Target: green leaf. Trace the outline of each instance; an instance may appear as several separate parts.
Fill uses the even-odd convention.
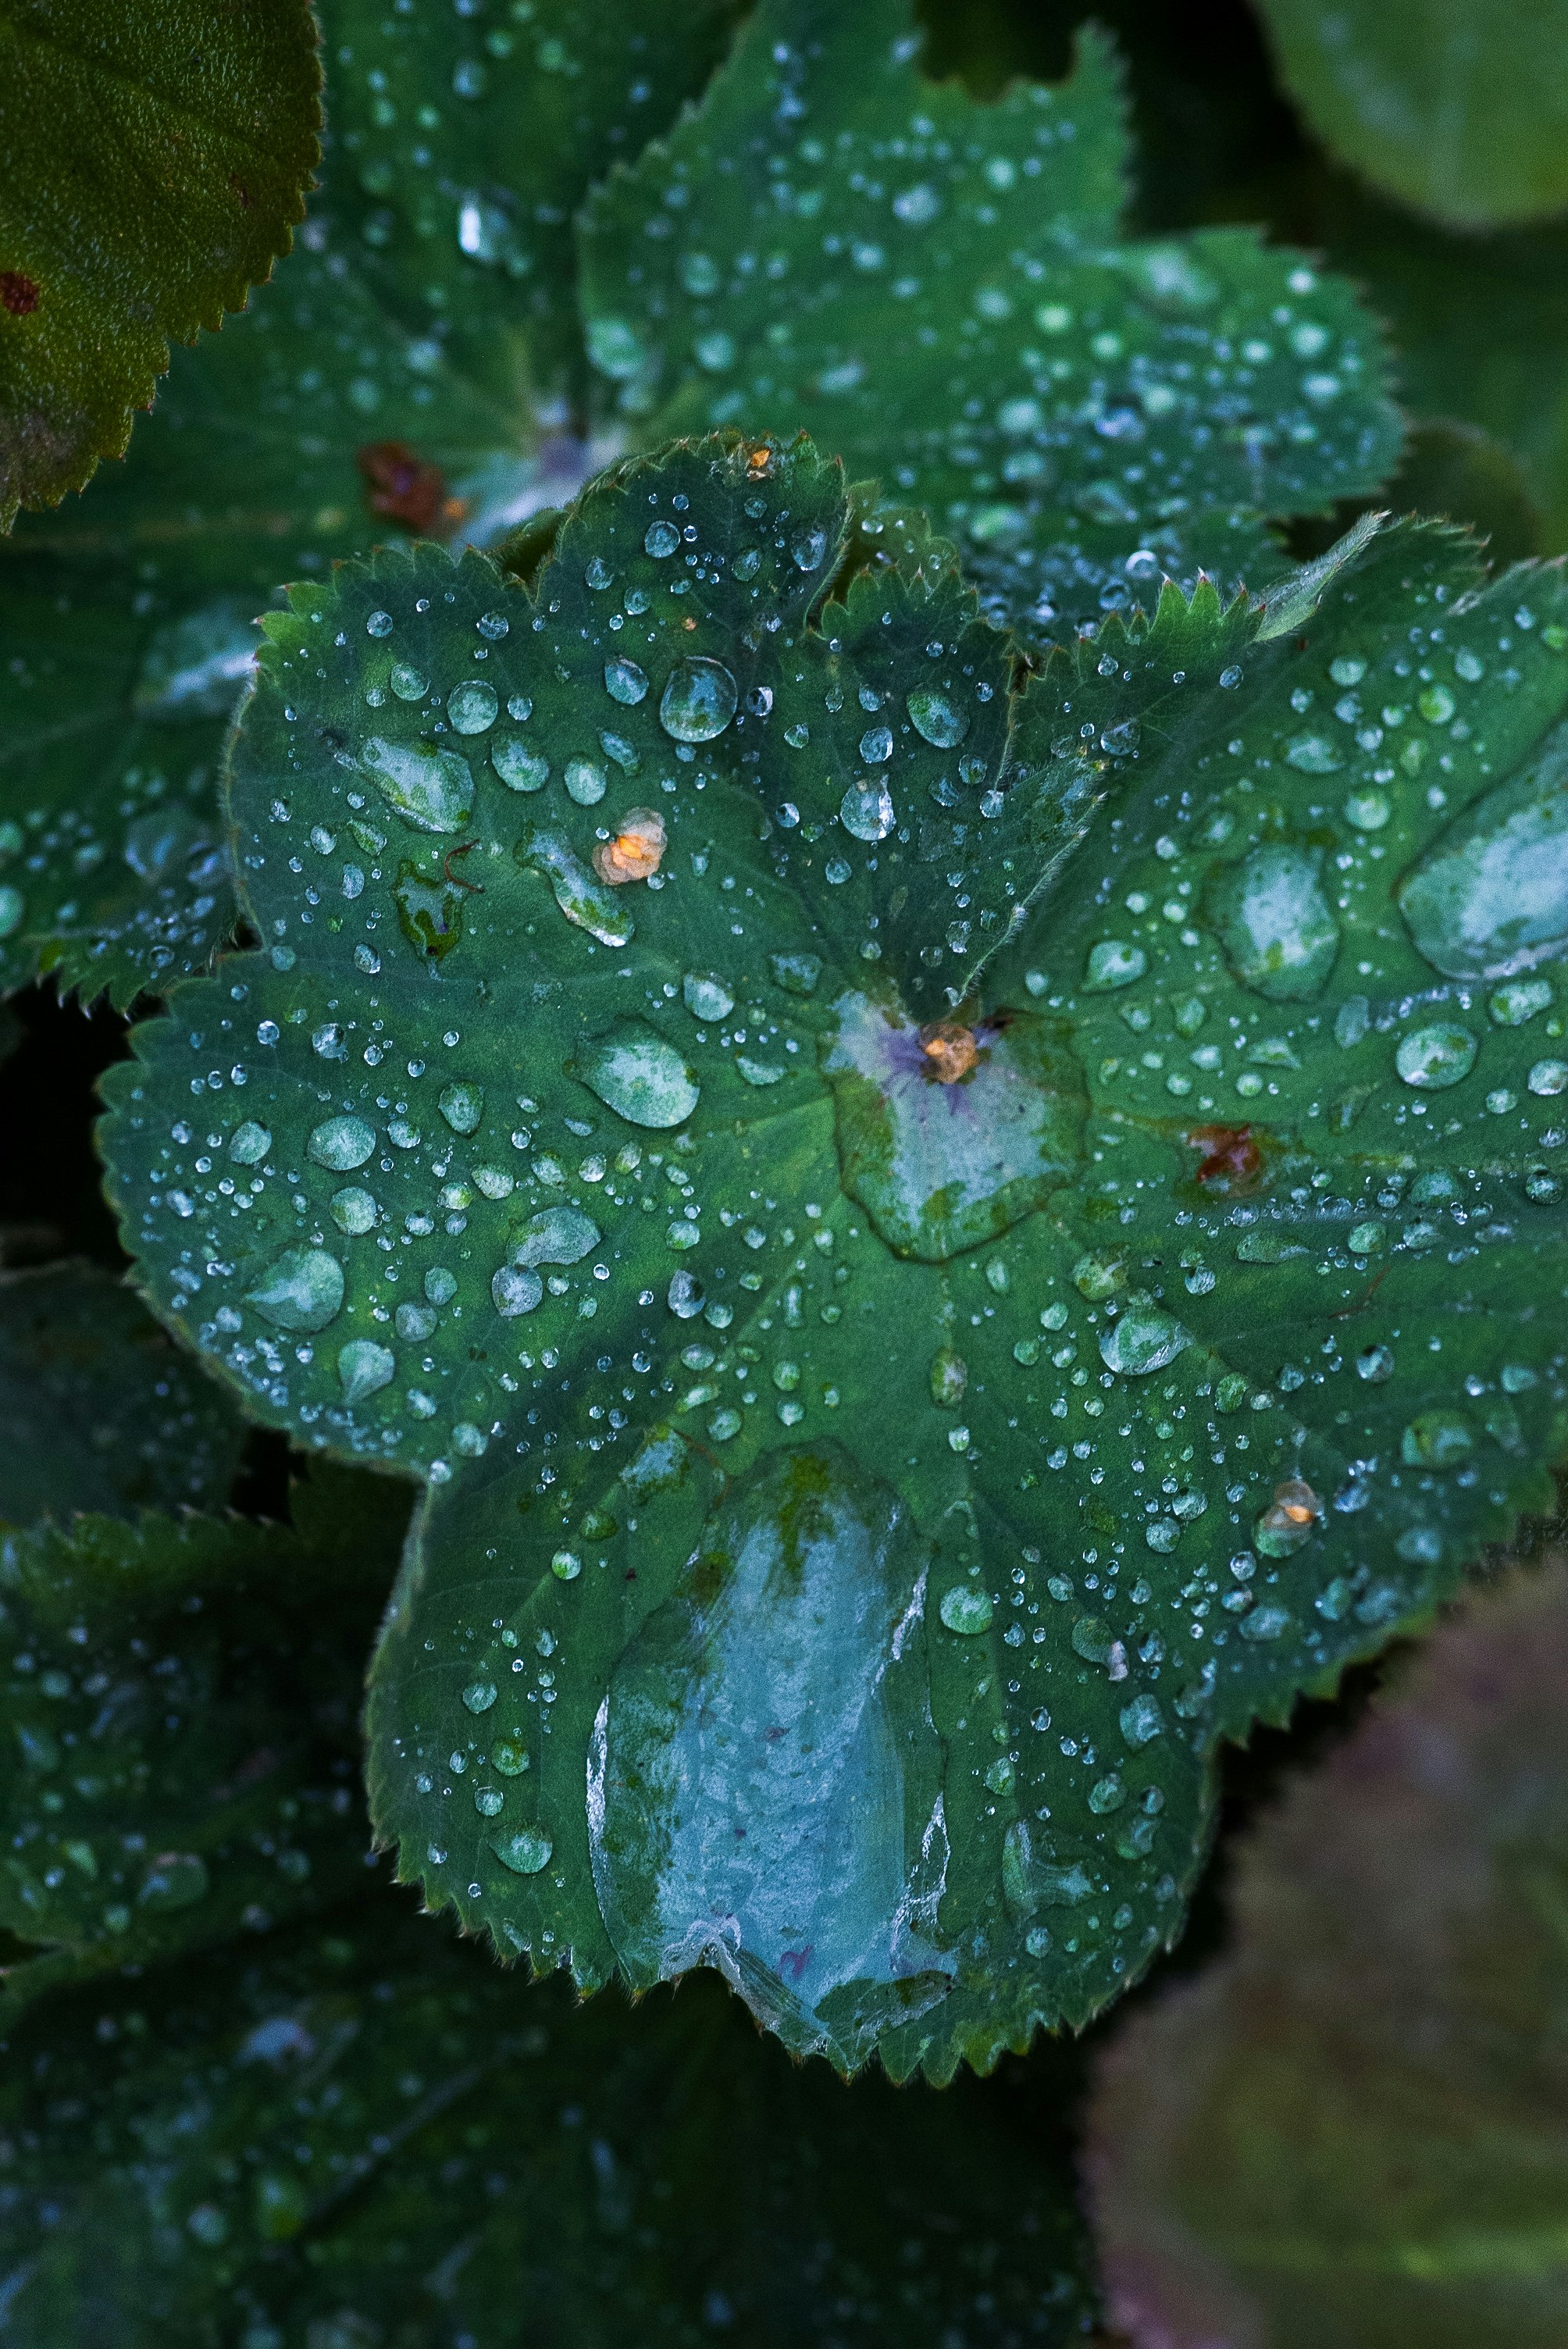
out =
[[[219,326],[289,245],[319,153],[320,82],[314,23],[304,0],[214,12],[196,0],[172,0],[154,12],[109,8],[99,0],[9,0],[0,15],[0,528],[9,528],[19,504],[49,505],[87,482],[101,456],[125,453],[134,409],[148,407],[174,341]]]
[[[1089,2163],[1113,2314],[1135,2349],[1187,2349],[1222,2339],[1299,2349],[1332,2340],[1386,2349],[1418,2340],[1437,2349],[1549,2349],[1568,2323],[1568,2286],[1561,2220],[1564,2192],[1563,2021],[1568,2007],[1568,1785],[1562,1734],[1562,1693],[1568,1669],[1568,1586],[1559,1557],[1542,1574],[1521,1577],[1445,1628],[1324,1769],[1296,1783],[1242,1855],[1231,1899],[1236,1944],[1216,1967],[1143,2010],[1102,2059]]]
[[[717,1994],[575,2007],[565,1990],[500,1973],[386,1894],[253,1948],[56,2002],[10,2033],[0,2095],[0,2138],[18,2153],[0,2220],[11,2339],[29,2349],[81,2349],[108,2338],[140,2349],[165,2340],[331,2344],[540,2341],[667,2349],[727,2331],[761,2349],[826,2341],[877,2349],[891,2337],[926,2349],[969,2338],[1060,2349],[1085,2337],[1093,2309],[1059,2108],[1074,2085],[1070,2056],[1047,2057],[1019,2083],[970,2084],[940,2098],[870,2080],[850,2095],[820,2068],[801,2073]]]
[[[341,1897],[364,1878],[365,1847],[356,1789],[358,1648],[373,1625],[395,1557],[407,1500],[395,1486],[331,1470],[306,1499],[298,1529],[211,1518],[141,1516],[134,1526],[99,1516],[0,1535],[5,1615],[0,1624],[0,1723],[9,1765],[0,1782],[5,1857],[0,1870],[0,1924],[30,1948],[4,1975],[4,1996],[14,2004],[81,1974],[193,1950]]]
[[[1133,599],[1162,573],[1277,574],[1264,517],[1321,511],[1390,471],[1399,446],[1377,330],[1345,284],[1240,229],[1207,230],[1183,239],[1125,242],[1119,232],[1129,164],[1119,72],[1105,37],[1087,33],[1065,85],[1017,84],[991,106],[921,78],[906,1],[762,0],[699,110],[596,191],[584,212],[582,264],[590,353],[655,439],[704,423],[784,432],[801,425],[892,497],[923,505],[960,541],[992,609],[1036,633]]]
[[[1540,219],[1568,209],[1568,12],[1559,0],[1506,0],[1500,8],[1474,0],[1405,0],[1392,6],[1358,0],[1327,14],[1313,0],[1259,0],[1284,83],[1313,130],[1333,154],[1381,190],[1444,223],[1472,230]]]
[[[0,1278],[0,1420],[7,1433],[0,1462],[0,1520],[21,1526],[46,1514],[67,1520],[78,1510],[129,1516],[139,1509],[223,1505],[233,1479],[246,1430],[228,1397],[167,1339],[132,1294],[112,1277],[84,1265],[66,1265]]]
[[[110,1183],[150,1299],[274,1424],[430,1482],[371,1682],[373,1816],[436,1905],[589,1983],[717,1963],[791,2045],[939,2077],[1103,2005],[1176,1930],[1209,1834],[1212,1748],[1427,1613],[1479,1549],[1544,1501],[1563,1425],[1562,1152],[1568,590],[1558,569],[1515,571],[1489,588],[1458,533],[1368,523],[1264,607],[1167,590],[1151,622],[1110,623],[1026,683],[937,543],[844,577],[842,477],[810,447],[717,440],[605,475],[568,515],[531,597],[478,554],[382,555],[269,620],[259,682],[234,745],[231,791],[248,920],[273,945],[181,991],[108,1080]],[[218,1182],[234,1132],[255,1119],[272,1137],[241,1207]],[[191,1126],[191,1073],[221,1077]]]
[[[490,536],[549,492],[550,471],[525,400],[491,395],[447,363],[437,343],[392,323],[319,221],[311,222],[286,268],[218,338],[176,357],[168,385],[121,470],[96,484],[91,499],[26,524],[0,554],[0,624],[13,656],[0,673],[0,986],[17,986],[39,970],[125,1007],[140,990],[204,967],[234,919],[215,783],[224,731],[254,649],[253,616],[269,604],[279,574],[311,578],[376,535],[406,530]]]
[[[394,15],[375,0],[336,0],[325,12],[341,213],[381,292],[411,326],[437,332],[477,367],[509,368],[542,399],[568,391],[579,404],[588,388],[577,316],[573,218],[594,180],[673,122],[684,100],[698,96],[738,15],[736,0],[688,0],[675,9],[646,0],[548,0],[488,26],[481,16],[419,9]]]

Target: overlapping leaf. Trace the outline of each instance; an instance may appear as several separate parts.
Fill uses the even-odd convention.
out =
[[[1316,1775],[1299,1783],[1242,1857],[1235,1889],[1237,1946],[1216,1968],[1143,2013],[1105,2058],[1093,2116],[1090,2163],[1113,2311],[1137,2349],[1205,2349],[1219,2341],[1304,2349],[1332,2341],[1380,2349],[1418,2340],[1434,2349],[1547,2349],[1568,2323],[1568,2270],[1562,2239],[1568,1791],[1560,1721],[1568,1652],[1568,1588],[1560,1562],[1492,1597],[1439,1633],[1404,1681]]]
[[[1209,230],[1180,241],[1123,242],[1119,228],[1128,162],[1118,74],[1107,43],[1087,35],[1066,85],[1019,85],[988,107],[923,79],[905,0],[763,0],[700,109],[590,200],[582,243],[590,352],[655,438],[698,423],[810,431],[852,469],[928,510],[961,541],[995,609],[1035,632],[1146,596],[1163,571],[1189,580],[1200,564],[1230,579],[1278,573],[1264,517],[1325,511],[1349,492],[1373,489],[1394,467],[1398,439],[1376,328],[1344,283],[1240,230]]]
[[[232,1402],[186,1354],[174,1348],[131,1293],[112,1277],[84,1265],[67,1265],[0,1277],[0,1423],[7,1431],[0,1464],[0,1520],[21,1526],[46,1514],[67,1520],[78,1510],[125,1516],[146,1508],[221,1507],[228,1496],[246,1431]]]
[[[629,2012],[618,1998],[575,2009],[566,1992],[500,1973],[385,1894],[249,1950],[57,2002],[10,2033],[0,2088],[0,2139],[11,2155],[0,2232],[10,2338],[29,2349],[232,2341],[421,2349],[434,2340],[670,2349],[726,2333],[769,2349],[811,2340],[878,2349],[893,2334],[918,2349],[983,2338],[997,2349],[1058,2349],[1085,2336],[1090,2306],[1068,2168],[1046,2098],[1065,2089],[1061,2064],[1035,2083],[974,2085],[939,2098],[869,2082],[851,2095],[821,2070],[799,2073],[723,1999],[695,1991]]]
[[[481,12],[388,11],[376,0],[335,0],[324,14],[333,91],[339,210],[381,292],[406,323],[460,346],[466,364],[490,381],[511,375],[544,399],[567,395],[579,411],[589,389],[577,313],[572,219],[592,184],[620,157],[634,156],[703,87],[738,14],[736,0],[689,0],[675,9],[646,0],[549,0],[487,20]]]
[[[1286,87],[1329,151],[1377,187],[1443,222],[1471,230],[1549,217],[1568,209],[1568,170],[1563,160],[1568,121],[1568,11],[1553,1],[1398,0],[1398,5],[1353,4],[1326,12],[1308,0],[1258,0]]]
[[[98,0],[11,0],[0,15],[0,529],[9,528],[20,503],[47,505],[85,484],[102,456],[124,454],[134,409],[149,406],[173,340],[192,341],[201,327],[216,328],[288,247],[318,155],[319,75],[314,23],[304,0],[232,5],[218,13],[196,0],[171,0],[154,10],[117,8]]]
[[[804,445],[712,441],[605,477],[571,515],[531,599],[479,554],[381,557],[273,620],[232,781],[248,916],[270,946],[181,993],[109,1081],[111,1178],[149,1294],[271,1420],[336,1450],[420,1468],[431,1485],[372,1679],[373,1809],[408,1872],[498,1943],[593,1982],[717,1963],[791,2044],[939,2076],[1103,2004],[1174,1931],[1206,1840],[1212,1748],[1420,1616],[1547,1485],[1563,1424],[1562,1046],[1568,592],[1553,568],[1483,585],[1469,543],[1443,530],[1366,528],[1266,608],[1166,593],[1151,623],[1111,624],[1016,693],[1013,661],[937,547],[861,574],[825,605],[846,512],[839,475]]]
[[[365,1843],[357,1784],[358,1655],[387,1584],[407,1503],[397,1486],[332,1472],[300,1492],[297,1527],[259,1526],[233,1518],[141,1516],[135,1526],[91,1516],[1,1535],[0,1721],[6,1744],[0,1923],[27,1949],[5,1969],[3,1992],[13,2006],[77,1975],[196,1949],[342,1897],[364,1878]]]

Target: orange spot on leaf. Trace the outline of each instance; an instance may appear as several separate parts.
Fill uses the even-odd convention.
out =
[[[614,886],[649,878],[658,869],[666,843],[666,828],[658,811],[636,807],[626,813],[615,836],[594,848],[593,862],[601,879]]]
[[[438,467],[420,460],[406,443],[393,440],[367,444],[357,450],[355,463],[366,484],[366,502],[371,512],[394,522],[417,536],[446,535],[467,511],[462,501],[449,496],[444,476]]]
[[[978,1060],[978,1047],[974,1031],[957,1021],[944,1020],[933,1023],[921,1030],[921,1047],[929,1065],[929,1073],[939,1084],[954,1084],[968,1074]]]

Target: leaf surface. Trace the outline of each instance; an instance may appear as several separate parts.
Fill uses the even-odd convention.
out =
[[[1428,1612],[1478,1550],[1546,1501],[1563,1425],[1562,1151],[1568,591],[1552,567],[1487,585],[1457,533],[1367,524],[1265,606],[1166,592],[1152,622],[1110,623],[1026,683],[937,542],[844,577],[842,475],[810,449],[719,439],[605,475],[568,516],[531,598],[479,554],[381,556],[274,617],[231,771],[247,916],[270,947],[185,989],[108,1081],[110,1181],[150,1297],[268,1420],[341,1452],[421,1472],[429,1486],[372,1677],[372,1811],[435,1903],[587,1983],[717,1964],[791,2045],[938,2076],[1101,2006],[1174,1931],[1208,1837],[1212,1749]],[[231,1195],[218,1177],[253,1120],[268,1147]],[[219,1072],[201,1133],[188,1123],[192,1071]]]
[[[1188,581],[1201,565],[1231,580],[1278,573],[1264,517],[1320,511],[1391,471],[1399,443],[1376,328],[1344,283],[1238,229],[1206,230],[1183,239],[1124,241],[1119,227],[1129,162],[1119,70],[1104,36],[1086,34],[1066,84],[1017,84],[990,106],[919,76],[917,38],[904,1],[763,0],[700,109],[589,200],[581,247],[590,353],[652,436],[719,423],[786,433],[802,426],[892,498],[920,504],[959,540],[994,611],[1036,633],[1147,595],[1163,571]]]
[[[319,75],[314,21],[304,0],[245,1],[217,15],[196,0],[173,0],[153,11],[112,8],[92,0],[7,0],[0,19],[0,528],[9,528],[19,504],[48,505],[86,484],[101,457],[125,453],[134,409],[150,405],[173,341],[218,326],[288,248],[319,153]]]
[[[437,333],[478,372],[510,367],[542,400],[568,394],[579,406],[588,387],[577,314],[573,218],[594,181],[673,122],[684,101],[696,98],[720,56],[737,13],[735,0],[688,0],[675,9],[649,1],[547,0],[503,21],[425,9],[392,14],[374,0],[337,0],[325,14],[333,84],[340,214],[379,291],[408,325]]]
[[[501,1973],[410,1912],[407,1899],[382,1895],[253,1946],[54,2002],[8,2034],[0,2128],[20,2158],[0,2221],[14,2340],[33,2349],[253,2338],[383,2344],[394,2349],[463,2335],[490,2348],[524,2339],[605,2349],[625,2340],[672,2349],[726,2329],[764,2349],[830,2338],[851,2349],[879,2349],[893,2330],[914,2349],[940,2349],[980,2324],[997,2349],[1060,2348],[1085,2336],[1091,2305],[1066,2146],[1045,2099],[1067,2087],[1065,2061],[1018,2083],[970,2084],[942,2097],[870,2081],[850,2095],[824,2071],[799,2072],[717,1993],[574,2006],[566,1990]]]
[[[1445,224],[1472,230],[1542,219],[1568,208],[1568,168],[1563,160],[1568,115],[1568,12],[1558,0],[1508,0],[1499,8],[1478,0],[1398,0],[1391,6],[1358,0],[1326,15],[1309,0],[1260,0],[1284,81],[1315,134],[1334,155],[1379,189]]]
[[[66,1521],[77,1511],[128,1516],[141,1509],[224,1505],[238,1464],[246,1429],[228,1396],[168,1340],[131,1292],[111,1277],[85,1265],[66,1265],[0,1278],[0,1417],[7,1436],[0,1465],[0,1519],[20,1526],[47,1514]]]
[[[298,1528],[209,1517],[142,1516],[135,1525],[88,1516],[0,1536],[5,1611],[0,1626],[0,1713],[7,1748],[0,1921],[29,1951],[5,1969],[2,1994],[14,2007],[77,1975],[189,1951],[342,1897],[363,1879],[365,1850],[356,1785],[357,1651],[370,1630],[395,1558],[407,1500],[396,1487],[332,1470],[304,1498]]]
[[[1445,1627],[1324,1768],[1296,1784],[1243,1854],[1235,1880],[1236,1946],[1215,1968],[1142,2011],[1103,2058],[1092,2120],[1090,2171],[1113,2315],[1137,2349],[1190,2349],[1224,2340],[1296,2349],[1335,2339],[1378,2349],[1418,2339],[1434,2349],[1546,2348],[1568,2322],[1568,2275],[1562,2234],[1568,1787],[1560,1723],[1568,1658],[1568,1584],[1560,1560],[1517,1579]]]

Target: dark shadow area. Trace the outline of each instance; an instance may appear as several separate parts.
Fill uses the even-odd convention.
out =
[[[23,990],[7,1005],[23,1034],[15,1050],[0,1064],[0,1247],[6,1266],[43,1263],[63,1255],[82,1255],[111,1269],[123,1270],[128,1263],[102,1190],[102,1171],[92,1146],[92,1129],[101,1109],[96,1088],[103,1071],[128,1055],[128,1022],[107,1007],[86,1012],[46,985]]]

